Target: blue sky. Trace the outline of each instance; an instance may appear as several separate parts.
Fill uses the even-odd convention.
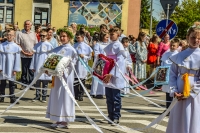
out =
[[[159,13],[163,11],[163,9],[160,3],[160,0],[153,0],[153,6],[154,12],[153,10],[153,15],[157,20],[161,20],[160,19]],[[180,3],[182,0],[179,0]]]

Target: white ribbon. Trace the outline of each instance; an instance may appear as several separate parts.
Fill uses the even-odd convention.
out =
[[[159,116],[150,123],[149,125],[142,129],[135,129],[138,130],[143,130],[151,127],[156,124],[157,124],[164,119],[164,118],[172,109],[178,101],[175,97],[172,102],[168,108],[163,114]]]
[[[120,126],[122,125],[116,124],[107,117],[99,108],[90,96],[88,92],[87,91],[87,90],[81,81],[77,73],[73,64],[72,65],[73,69],[75,73],[76,74],[79,81],[85,92],[89,99],[93,104],[99,112],[105,119],[113,124],[114,124],[118,127],[121,128],[126,131],[135,130],[141,131],[149,128],[163,120],[163,119],[170,111],[174,106],[176,104],[177,100],[178,99],[173,100],[173,101],[170,106],[163,114],[159,116],[147,126],[144,128],[137,129],[125,127]],[[117,89],[113,84],[109,84],[109,87],[112,86],[112,88]],[[139,97],[143,97],[144,96],[138,95]],[[108,86],[107,84],[106,86]],[[123,91],[122,89],[121,91]]]
[[[6,112],[6,111],[10,109],[21,99],[32,85],[35,84],[35,83],[39,78],[42,74],[42,72],[40,72],[33,80],[30,84],[31,85],[29,85],[23,90],[23,94],[17,99],[16,100],[15,102],[8,107],[7,108],[6,110],[1,113],[0,114],[1,115]]]
[[[29,85],[20,82],[12,78],[11,78],[5,74],[1,72],[1,73],[7,80],[12,81],[19,84],[27,87]],[[21,90],[23,91],[20,91],[16,93],[9,95],[0,95],[0,97],[8,97],[12,96],[17,95],[25,91],[26,90]],[[32,88],[40,90],[52,90],[49,88],[40,88],[32,86],[29,87]],[[79,81],[75,81],[75,83],[78,83],[73,86],[75,86],[80,84]],[[90,76],[86,78],[86,80],[90,79],[92,76],[91,74]],[[41,95],[42,95],[42,94],[40,91]]]
[[[62,82],[65,89],[69,95],[70,97],[77,106],[79,109],[85,116],[90,123],[98,132],[103,133],[101,130],[91,118],[83,111],[75,99],[68,86],[63,77],[59,77],[60,81]]]
[[[120,69],[117,63],[115,61],[115,63],[118,68],[120,73],[126,82],[129,86],[138,96],[151,103],[160,108],[164,108],[159,105],[149,100],[145,97],[143,96],[133,89],[133,88],[129,83]]]

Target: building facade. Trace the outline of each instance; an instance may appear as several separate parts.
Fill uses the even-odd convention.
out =
[[[68,25],[70,21],[70,14],[76,10],[77,8],[77,13],[83,11],[78,9],[80,8],[73,5],[75,3],[76,5],[79,0],[0,0],[0,24],[1,24],[3,28],[7,23],[14,24],[12,23],[18,24],[20,29],[24,28],[23,27],[23,22],[26,20],[30,20],[35,24],[40,24],[44,25],[47,23],[51,23],[51,25],[56,27],[58,28],[63,27]],[[105,0],[99,0],[99,2],[100,2],[102,7],[98,7],[103,10],[100,13],[96,12],[99,16],[104,17],[105,14],[104,22],[111,23],[110,21],[115,22],[119,22],[120,19],[120,25],[123,30],[124,30],[124,34],[128,35],[133,34],[136,38],[139,31],[140,19],[140,8],[141,0],[107,0],[105,3]],[[95,16],[95,13],[90,9],[92,9],[96,10],[91,6],[93,2],[97,2],[98,0],[90,0],[90,2],[87,1],[89,0],[80,0],[81,5],[79,6],[87,12],[82,12],[82,16],[85,13],[85,14],[84,18],[85,16],[88,22],[89,21],[88,14],[93,17]],[[110,11],[108,14],[107,10],[103,8],[105,8],[107,3],[111,3],[108,8]],[[115,16],[116,12],[119,17],[114,18],[113,13]],[[109,18],[105,19],[109,13]],[[116,3],[116,5],[112,6],[114,5],[112,3]],[[83,7],[83,4],[85,4],[85,7]],[[111,11],[110,8],[114,8]],[[71,9],[74,8],[74,11]],[[72,1],[76,1],[73,3]],[[88,12],[90,13],[86,14]],[[97,20],[99,19],[94,19]]]

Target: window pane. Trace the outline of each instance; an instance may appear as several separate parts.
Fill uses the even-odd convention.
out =
[[[49,24],[48,20],[49,16],[48,12],[49,10],[50,9],[46,8],[35,7],[34,16],[34,23],[35,25],[42,24],[40,25],[45,26],[48,22]]]
[[[3,23],[4,17],[4,8],[1,8],[0,6],[0,23]]]
[[[0,0],[0,3],[4,3],[4,0]]]
[[[50,0],[34,0],[34,3],[46,3],[50,4]]]
[[[13,0],[7,0],[7,3],[13,3]]]
[[[13,8],[11,7],[7,7],[6,14],[6,23],[12,23],[13,21]]]

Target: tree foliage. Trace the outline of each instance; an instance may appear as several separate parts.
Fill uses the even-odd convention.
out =
[[[177,24],[178,28],[178,32],[177,36],[183,39],[186,37],[187,32],[188,28],[194,24],[194,22],[199,21],[200,21],[200,1],[192,0],[183,0],[182,3],[181,3],[176,7],[174,12],[170,18],[171,19]]]
[[[150,27],[151,12],[150,10],[151,6],[150,3],[151,5],[151,1],[149,0],[141,0],[141,4],[140,19],[140,27],[144,29],[149,29]],[[158,21],[153,17],[152,29],[155,29],[156,25],[157,25]]]

